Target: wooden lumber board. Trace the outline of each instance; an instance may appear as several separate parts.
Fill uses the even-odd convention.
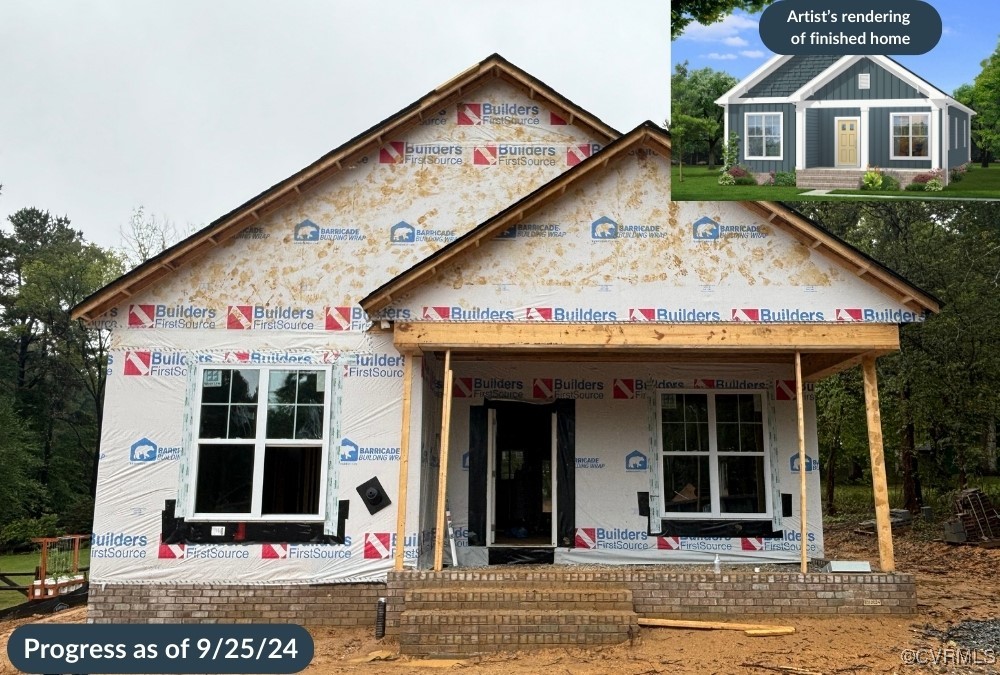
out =
[[[786,631],[790,634],[795,632],[795,628],[790,626],[784,626],[760,624],[752,624],[725,622],[648,618],[638,618],[638,626],[702,630],[723,630],[748,631],[764,631],[781,629]]]
[[[883,437],[880,414],[875,360],[874,356],[866,355],[862,360],[863,377],[873,485],[881,572],[886,573],[895,572],[893,543],[892,538],[889,502],[883,447]]]

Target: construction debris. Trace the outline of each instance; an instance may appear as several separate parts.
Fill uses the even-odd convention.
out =
[[[637,623],[641,626],[701,630],[728,630],[743,631],[747,636],[763,637],[768,636],[787,635],[795,633],[795,628],[790,626],[782,626],[758,624],[750,624],[704,621],[645,618],[640,618]]]
[[[890,525],[893,531],[897,531],[901,529],[912,525],[912,515],[907,509],[890,509]],[[860,522],[855,532],[859,534],[876,535],[876,521],[875,519]]]
[[[955,518],[946,522],[944,526],[944,540],[950,543],[973,543],[986,547],[1000,546],[1000,515],[988,495],[977,489],[961,491],[954,503]]]

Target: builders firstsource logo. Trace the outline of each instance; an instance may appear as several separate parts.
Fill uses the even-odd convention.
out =
[[[556,147],[531,144],[500,144],[485,144],[473,147],[473,164],[479,166],[555,166],[557,162],[557,151]]]
[[[502,102],[498,103],[486,102],[472,102],[457,104],[456,121],[459,126],[516,125],[541,125],[540,108],[536,105],[524,105],[513,102]]]
[[[580,399],[605,399],[605,382],[598,380],[592,380],[580,378],[533,378],[532,383],[531,398],[540,399],[569,398]]]
[[[421,319],[427,321],[513,321],[515,317],[514,310],[504,310],[487,307],[435,306],[423,306],[421,312]]]
[[[359,307],[345,306],[328,306],[324,308],[324,326],[326,331],[348,331],[361,332],[366,330],[370,323],[369,319],[365,312]]]
[[[135,350],[125,352],[123,358],[123,375],[128,376],[182,377],[187,375],[188,369],[188,358],[186,354],[178,352],[168,352]],[[108,364],[113,363],[113,357],[111,357]]]
[[[315,328],[314,315],[314,310],[310,308],[283,306],[237,305],[230,305],[227,310],[227,329],[234,330],[311,330]]]
[[[326,544],[266,543],[261,545],[261,559],[268,560],[287,560],[318,559],[337,560],[350,559],[352,554],[350,549],[351,539],[348,535],[343,544],[334,545]]]
[[[389,559],[392,555],[397,544],[397,538],[395,533],[383,532],[369,532],[364,535],[363,557],[366,559],[379,560]],[[405,536],[403,559],[415,559],[418,554],[418,538],[415,534]]]
[[[136,441],[130,446],[129,453],[129,464],[150,464],[159,461],[174,461],[180,458],[181,450],[181,446],[159,446],[149,438],[143,437]]]
[[[343,373],[345,377],[356,378],[403,378],[404,356],[381,353],[375,354],[358,354],[352,355],[344,366]]]
[[[128,310],[128,328],[133,329],[163,328],[170,329],[212,329],[216,327],[216,321],[217,313],[216,309],[184,304],[173,305],[155,304],[131,304]]]
[[[524,382],[520,380],[493,377],[489,378],[460,376],[453,378],[452,396],[456,398],[502,398],[507,397],[520,398],[524,390]]]
[[[429,144],[414,144],[403,141],[390,141],[379,150],[379,164],[409,164],[414,165],[427,164],[460,165],[464,163],[463,152],[463,147],[459,145],[433,143]]]
[[[732,308],[731,313],[731,320],[735,322],[792,322],[825,321],[824,313],[820,311],[810,311],[797,308]]]
[[[643,550],[651,548],[648,535],[645,531],[620,528],[601,528],[577,528],[575,539],[576,548],[595,550]]]
[[[628,313],[629,321],[634,322],[697,322],[722,321],[722,315],[718,311],[693,308],[645,307],[643,308],[629,308]]]
[[[157,558],[164,559],[189,560],[195,559],[208,560],[234,560],[241,559],[245,560],[251,558],[249,546],[240,544],[193,544],[179,543],[175,544],[159,543]]]
[[[925,314],[901,310],[878,310],[870,308],[836,308],[835,313],[836,322],[866,322],[889,323],[905,323],[920,322],[925,319]]]
[[[584,144],[580,145],[573,145],[567,146],[566,155],[566,164],[571,167],[576,165],[587,159],[595,154],[600,150],[602,146],[595,144]]]
[[[145,534],[138,535],[129,533],[115,532],[107,532],[103,533],[92,533],[90,558],[114,558],[123,559],[146,558],[147,554],[146,548],[149,541]]]

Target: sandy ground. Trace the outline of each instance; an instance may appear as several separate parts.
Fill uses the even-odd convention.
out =
[[[1000,619],[1000,551],[922,542],[904,533],[896,538],[897,569],[917,574],[919,614],[909,618],[784,618],[768,622],[794,625],[798,632],[790,636],[752,638],[735,631],[702,631],[644,628],[636,642],[599,650],[563,649],[502,654],[458,661],[420,661],[398,656],[398,646],[393,640],[374,640],[372,628],[311,630],[315,640],[315,657],[305,673],[425,673],[446,670],[490,675],[553,674],[652,675],[662,673],[797,673],[1000,673],[1000,644],[996,645],[997,665],[908,665],[903,659],[916,653],[924,660],[933,659],[934,651],[954,647],[924,632],[929,627],[943,631],[967,619]],[[826,530],[827,556],[834,558],[878,560],[875,538],[854,534],[847,528]],[[25,620],[0,624],[0,675],[16,672],[6,658],[7,636]],[[80,608],[47,618],[52,621],[85,622],[85,609]],[[360,663],[355,661],[381,651],[383,659]]]

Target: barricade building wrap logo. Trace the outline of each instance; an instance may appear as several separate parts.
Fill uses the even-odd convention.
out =
[[[244,305],[230,305],[227,310],[227,328],[233,330],[312,330],[316,328],[314,320],[314,310],[310,308],[280,306]]]
[[[90,558],[146,558],[149,540],[146,535],[138,535],[126,533],[107,532],[102,534],[92,532]]]
[[[315,243],[321,241],[365,241],[365,237],[361,232],[360,228],[342,227],[334,227],[324,228],[319,226],[311,220],[307,219],[294,226],[293,241],[297,243]]]
[[[342,464],[351,464],[363,461],[395,461],[399,460],[400,452],[400,447],[385,447],[361,446],[347,438],[342,438],[339,457]]]
[[[623,225],[606,216],[593,221],[591,225],[591,239],[595,241],[604,241],[618,239],[656,239],[666,237],[666,232],[662,230],[660,225]]]
[[[546,224],[540,223],[521,223],[511,226],[495,237],[502,240],[521,238],[561,238],[566,236],[566,233],[559,224],[550,223]]]
[[[355,354],[351,356],[348,363],[344,365],[344,376],[355,378],[403,378],[404,355],[377,354]]]
[[[533,378],[532,383],[532,398],[539,399],[571,398],[578,399],[604,399],[605,395],[604,391],[605,385],[603,381],[578,378]]]
[[[798,453],[794,453],[789,458],[790,472],[796,474],[800,472],[800,458]],[[819,471],[819,462],[807,455],[805,463],[806,467],[806,473],[809,473]]]
[[[648,469],[648,460],[645,454],[637,450],[636,450],[626,455],[626,472],[646,472]]]
[[[735,225],[723,225],[706,216],[692,222],[692,239],[697,242],[713,242],[722,239],[762,239],[768,236],[762,225],[751,224]]]
[[[681,308],[652,307],[648,308],[628,308],[629,321],[636,322],[697,322],[722,321],[722,315],[717,311],[702,310],[693,308]]]
[[[836,308],[835,317],[838,322],[865,322],[888,323],[908,323],[921,322],[925,320],[925,314],[902,310],[880,310],[869,308]]]
[[[511,102],[492,103],[488,102],[477,102],[473,103],[458,103],[456,119],[459,126],[516,125],[541,125],[539,105],[524,105]]]
[[[132,304],[128,310],[128,328],[133,329],[158,328],[173,329],[215,329],[217,313],[216,309],[192,305]]]
[[[735,322],[810,322],[814,321],[821,322],[826,320],[823,311],[809,311],[798,308],[732,308],[731,313],[731,320]]]
[[[392,244],[412,244],[420,242],[449,242],[456,238],[456,232],[453,230],[443,230],[423,229],[417,228],[405,221],[400,221],[389,228],[389,237]]]
[[[602,461],[600,457],[577,457],[575,460],[575,469],[580,470],[601,470],[606,468],[606,463]]]
[[[642,530],[631,530],[623,528],[576,528],[575,543],[576,548],[595,550],[645,550],[651,548],[648,534]]]
[[[557,149],[553,146],[549,146],[533,144],[494,143],[475,146],[473,152],[473,164],[480,166],[557,166]]]
[[[160,447],[148,438],[144,437],[131,444],[129,452],[129,462],[132,464],[147,464],[159,461],[165,461],[178,460],[182,451],[180,446],[170,447]]]
[[[326,559],[351,559],[351,538],[347,535],[343,544],[332,545],[328,544],[267,543],[261,545],[261,559],[272,560]]]
[[[412,164],[417,165],[426,164],[463,165],[463,146],[456,144],[433,143],[413,144],[402,141],[390,141],[379,150],[379,164]]]

